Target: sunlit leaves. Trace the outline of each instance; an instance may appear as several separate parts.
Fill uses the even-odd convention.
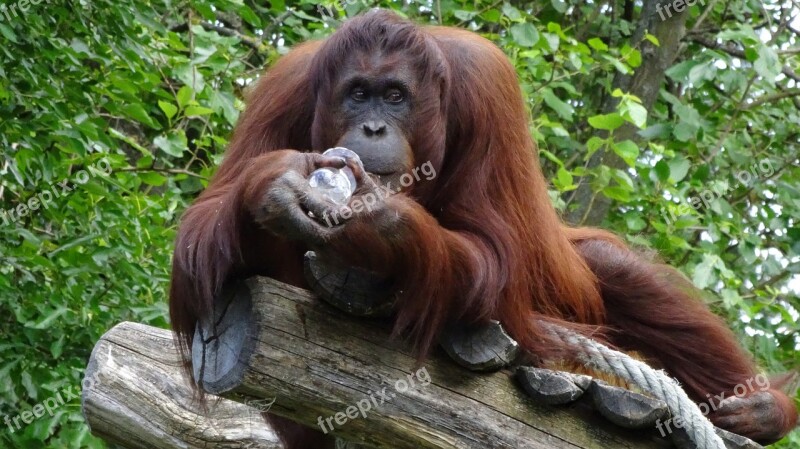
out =
[[[160,100],[159,99],[158,104],[160,108],[165,114],[168,119],[173,118],[179,109],[171,103]]]
[[[599,38],[595,37],[588,40],[587,42],[589,46],[596,50],[601,51],[608,51],[609,47]]]

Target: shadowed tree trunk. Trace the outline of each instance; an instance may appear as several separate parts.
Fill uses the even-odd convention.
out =
[[[671,16],[666,13],[663,0],[649,0],[644,3],[637,27],[628,44],[632,47],[639,45],[642,56],[642,63],[632,75],[617,73],[614,79],[613,86],[640,98],[644,107],[650,111],[658,96],[666,71],[674,62],[680,50],[689,8],[679,14],[670,8]],[[601,223],[609,211],[612,200],[601,194],[593,192],[588,178],[584,178],[576,191],[569,194],[571,198],[571,208],[564,216],[569,224],[595,226]],[[590,157],[588,165],[589,169],[602,165],[622,169],[627,165],[616,153],[599,150]],[[622,141],[629,139],[637,143],[641,140],[634,125],[626,123],[614,131],[615,140]],[[603,103],[602,109],[603,113],[610,113],[616,110],[619,99],[608,95]],[[647,32],[658,39],[660,45],[656,46],[643,38]],[[661,8],[657,10],[658,1],[662,2]]]

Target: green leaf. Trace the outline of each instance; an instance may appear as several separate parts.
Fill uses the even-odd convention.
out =
[[[692,68],[697,65],[702,64],[698,61],[692,60],[687,60],[674,65],[666,70],[665,74],[669,77],[676,81],[682,81],[687,79],[688,75]]]
[[[25,325],[26,328],[36,329],[40,330],[49,328],[51,324],[67,312],[69,310],[64,306],[60,306],[49,313],[37,322],[27,322]]]
[[[609,114],[602,114],[593,116],[588,118],[588,122],[592,127],[596,129],[607,130],[611,131],[616,129],[624,123],[624,119],[617,113],[611,113]]]
[[[164,101],[158,100],[158,104],[161,109],[165,114],[168,119],[170,119],[175,116],[178,110],[178,108],[172,104]]]
[[[741,297],[737,291],[732,289],[723,289],[720,293],[723,302],[727,308],[738,308],[743,305],[743,301]]]
[[[713,62],[708,62],[710,63],[699,64],[695,66],[690,70],[687,78],[689,82],[696,85],[700,85],[703,81],[709,80],[713,81],[716,75],[717,69]]]
[[[702,164],[704,165],[697,166],[693,174],[692,179],[699,182],[705,182],[709,179],[710,171],[710,167],[706,164]]]
[[[633,101],[625,101],[624,106],[620,108],[624,119],[641,129],[646,126],[648,113],[647,109],[643,106]]]
[[[580,56],[576,53],[570,52],[569,55],[569,61],[575,69],[580,70],[583,66],[583,62]]]
[[[601,51],[608,51],[608,47],[601,39],[597,38],[592,38],[587,41],[587,42],[589,46],[596,50]]]
[[[758,51],[758,59],[754,62],[754,67],[757,73],[770,83],[774,82],[775,78],[781,73],[782,65],[775,50],[765,45],[761,45]]]
[[[611,178],[619,184],[619,186],[627,190],[632,191],[634,190],[634,185],[633,181],[630,176],[627,172],[621,169],[615,169],[610,171]]]
[[[154,139],[154,144],[164,152],[174,157],[181,157],[183,153],[188,147],[187,138],[183,130],[175,130],[166,136],[159,136]]]
[[[193,95],[193,91],[191,87],[187,85],[183,85],[179,90],[176,96],[177,104],[182,108],[186,107],[191,100]]]
[[[156,122],[152,119],[144,108],[141,104],[129,104],[122,107],[122,111],[125,115],[150,127],[155,129],[159,128]]]
[[[668,163],[670,171],[670,177],[672,181],[677,183],[681,181],[687,176],[689,169],[691,165],[689,161],[682,157],[679,156],[674,159],[670,160]]]
[[[639,155],[639,148],[633,141],[629,140],[625,140],[625,141],[614,143],[612,147],[615,153],[621,157],[630,167],[634,167],[637,159]]]
[[[477,12],[473,11],[459,10],[457,10],[453,12],[454,17],[462,21],[469,21],[473,19],[477,14]]]
[[[701,263],[696,266],[692,278],[694,283],[698,288],[703,289],[711,285],[714,272],[713,268],[716,263],[717,256],[705,254]]]
[[[532,47],[538,42],[539,38],[538,30],[530,23],[520,23],[518,24],[514,24],[510,29],[512,37],[517,44],[524,47]]]
[[[0,23],[0,34],[1,34],[5,37],[11,41],[15,43],[19,43],[19,42],[15,33],[12,28],[2,23]]]
[[[621,54],[626,61],[631,67],[635,68],[640,66],[642,61],[641,53],[637,50],[625,44],[621,50]]]
[[[139,178],[145,183],[149,185],[158,187],[163,185],[167,181],[166,177],[156,172],[147,171],[139,173]]]
[[[749,62],[753,62],[757,60],[759,56],[759,52],[756,48],[752,47],[748,47],[744,49],[745,55],[745,60]]]
[[[602,191],[605,196],[611,199],[622,202],[629,202],[631,198],[630,197],[630,191],[624,188],[617,186],[606,186]]]
[[[235,99],[230,93],[224,92],[219,92],[215,91],[210,97],[209,104],[215,111],[215,112],[224,116],[230,125],[235,125],[239,116],[239,112],[235,106]]]
[[[662,182],[668,182],[670,175],[670,167],[668,163],[663,160],[659,160],[655,165],[655,172],[659,181]]]
[[[184,112],[186,116],[197,116],[208,115],[214,112],[212,109],[205,107],[192,105],[187,107]]]
[[[57,359],[62,355],[65,339],[66,334],[61,334],[61,336],[50,345],[50,352],[54,359]]]
[[[640,216],[636,215],[629,215],[625,217],[626,225],[629,230],[633,232],[638,232],[644,229],[648,224]]]
[[[99,237],[101,234],[94,233],[87,235],[78,237],[64,244],[52,251],[49,255],[51,258],[60,253],[81,245],[84,243],[91,241]]]
[[[617,71],[624,74],[628,74],[632,73],[632,69],[628,66],[624,64],[618,59],[614,57],[607,55],[601,55],[602,59],[610,63],[615,67]]]
[[[29,398],[34,399],[34,400],[38,398],[38,389],[36,383],[34,382],[30,372],[27,371],[22,373],[21,377],[20,382],[25,389]]]
[[[511,21],[518,21],[522,19],[522,15],[518,9],[507,2],[504,2],[502,9],[503,14]]]
[[[558,169],[554,183],[559,190],[564,191],[573,190],[578,187],[574,185],[573,181],[573,177],[571,173],[562,166]]]
[[[245,5],[241,5],[238,9],[238,14],[246,21],[251,25],[256,28],[261,28],[262,24],[260,18],[254,13],[252,9]]]
[[[677,139],[682,142],[687,142],[693,139],[697,130],[696,126],[690,123],[682,121],[673,128],[673,133],[676,138]]]
[[[491,9],[486,11],[479,16],[486,21],[492,23],[497,23],[502,18],[502,14],[499,10],[495,9]]]
[[[544,149],[539,149],[539,151],[540,155],[545,157],[545,158],[558,165],[563,168],[563,161],[562,161],[556,156],[551,152]]]
[[[645,35],[645,39],[652,43],[654,46],[659,47],[660,47],[660,43],[656,36],[653,35],[649,33],[646,33]]]
[[[551,4],[556,11],[561,14],[562,14],[566,11],[568,7],[567,3],[563,0],[551,0]]]
[[[587,141],[586,146],[588,151],[586,157],[587,159],[608,141],[596,136],[593,136]]]
[[[735,24],[730,28],[725,29],[718,33],[716,38],[725,41],[731,40],[734,41],[741,41],[745,43],[755,43],[760,41],[754,30],[751,26],[744,24]]]
[[[544,102],[558,114],[562,118],[568,121],[572,121],[574,110],[572,106],[558,98],[550,89],[544,89],[542,93]]]
[[[543,35],[550,49],[550,50],[554,52],[558,50],[561,41],[560,40],[559,36],[551,33],[543,33]]]
[[[671,131],[671,126],[663,123],[657,123],[659,124],[648,126],[647,128],[637,131],[637,134],[644,139],[652,141],[654,139],[665,139],[670,135]],[[651,147],[655,148],[660,148],[662,147],[654,142],[650,142]]]

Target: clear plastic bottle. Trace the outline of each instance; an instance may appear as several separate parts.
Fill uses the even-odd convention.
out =
[[[316,170],[309,176],[308,181],[311,188],[317,191],[332,201],[338,204],[346,204],[357,187],[357,183],[352,170],[346,166],[340,169],[325,167]],[[360,163],[360,159],[356,153],[344,147],[337,147],[326,150],[322,155],[326,156],[341,157],[347,159],[353,158]]]

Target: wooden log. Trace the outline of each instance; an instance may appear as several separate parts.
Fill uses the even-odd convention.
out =
[[[271,401],[253,401],[248,405],[221,398],[207,397],[207,411],[201,407],[183,373],[170,331],[133,323],[125,322],[114,327],[99,340],[92,353],[85,375],[82,394],[82,411],[93,434],[120,447],[135,449],[253,448],[280,449],[277,437],[264,422],[260,410],[269,410]]]
[[[219,303],[213,326],[202,331],[206,342],[195,363],[206,363],[197,380],[210,392],[237,399],[254,398],[276,400],[270,411],[350,441],[378,448],[531,448],[535,449],[590,448],[664,448],[672,444],[658,437],[655,428],[630,431],[613,426],[593,410],[590,399],[580,399],[569,406],[552,407],[537,403],[526,395],[508,370],[490,374],[469,372],[458,366],[440,350],[419,366],[407,346],[389,339],[389,321],[377,319],[353,318],[314,298],[311,293],[265,278],[252,278],[236,288]],[[240,335],[248,335],[251,340],[241,343]],[[229,315],[225,311],[247,311]],[[222,389],[218,379],[226,379]],[[224,330],[216,336],[214,328]]]

